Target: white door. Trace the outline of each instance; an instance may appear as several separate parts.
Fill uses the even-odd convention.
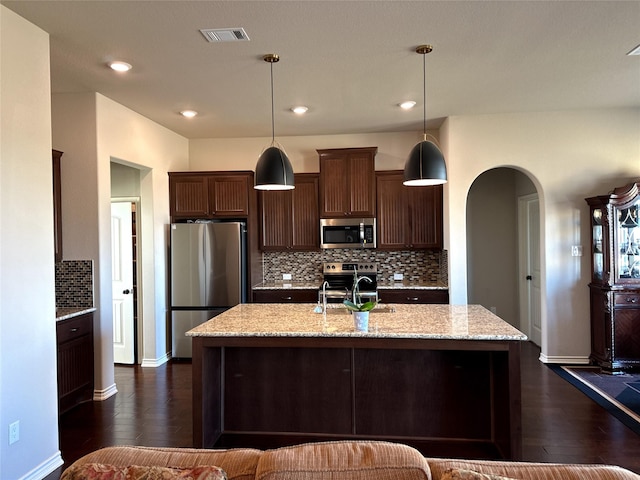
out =
[[[520,291],[520,325],[532,342],[539,346],[541,345],[541,291],[540,258],[540,212],[538,194],[520,197],[519,202],[520,263],[519,275]]]
[[[132,232],[132,211],[130,202],[112,202],[111,207],[112,288],[113,336],[114,363],[133,364],[135,360],[134,355],[134,304],[133,281],[133,255]]]

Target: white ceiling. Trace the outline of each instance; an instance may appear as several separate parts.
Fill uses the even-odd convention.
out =
[[[261,59],[266,53],[279,53],[281,60],[274,65],[275,136],[382,132],[422,129],[423,57],[415,52],[416,45],[430,43],[435,50],[427,56],[427,115],[430,127],[439,125],[446,116],[611,107],[640,107],[640,56],[625,55],[640,43],[640,1],[241,1],[194,1],[0,0],[3,5],[50,33],[52,93],[98,92],[188,138],[271,136],[270,66]],[[215,44],[206,42],[199,29],[243,27],[251,41]],[[134,66],[128,74],[117,74],[105,66],[109,59],[121,59]],[[396,105],[411,98],[419,103],[411,112],[401,111]],[[297,117],[287,109],[298,104],[308,105],[309,113]],[[195,119],[185,119],[177,113],[186,108],[201,112]]]

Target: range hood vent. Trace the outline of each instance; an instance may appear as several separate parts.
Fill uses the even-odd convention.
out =
[[[250,41],[250,40],[244,28],[223,28],[221,29],[201,29],[200,31],[207,41],[212,43],[223,42]]]

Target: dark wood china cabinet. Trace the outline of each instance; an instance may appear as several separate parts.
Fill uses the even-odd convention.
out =
[[[613,190],[609,194],[585,199],[590,209],[591,244],[590,248],[591,262],[590,302],[591,306],[591,360],[606,371],[617,373],[623,370],[640,368],[640,181]]]

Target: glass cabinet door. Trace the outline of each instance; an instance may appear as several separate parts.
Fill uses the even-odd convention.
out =
[[[616,222],[615,262],[616,268],[616,282],[626,283],[627,282],[640,282],[640,232],[639,209],[640,200],[625,208],[616,208],[614,217]]]
[[[603,278],[604,261],[603,240],[602,209],[597,208],[593,209],[591,223],[592,221],[592,239],[593,243],[592,247],[593,257],[592,261],[593,267],[593,280],[602,280]]]

